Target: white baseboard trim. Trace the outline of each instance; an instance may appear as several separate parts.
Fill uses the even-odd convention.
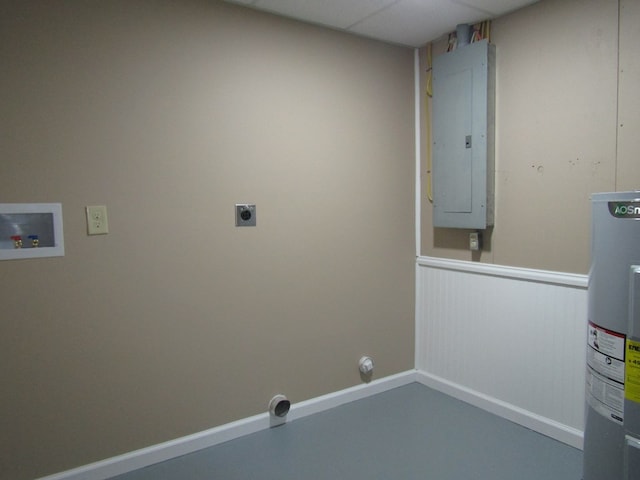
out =
[[[348,403],[412,383],[417,382],[547,436],[579,449],[583,447],[583,432],[489,396],[423,371],[410,370],[301,402],[292,404],[287,420],[292,421]],[[216,445],[253,433],[270,428],[270,418],[268,413],[263,413],[197,433],[141,449],[66,471],[40,478],[39,480],[103,480]]]
[[[482,409],[573,447],[582,450],[583,446],[583,431],[574,428],[508,403],[423,371],[416,371],[416,378],[417,382]]]
[[[263,413],[223,425],[207,430],[86,465],[59,473],[40,478],[39,480],[103,480],[216,445],[253,433],[270,428],[270,417],[268,413]],[[291,421],[395,388],[416,382],[416,370],[411,370],[393,375],[291,405],[287,420]]]
[[[379,379],[366,384],[359,385],[318,397],[292,405],[288,418],[290,421],[327,410],[341,405],[412,383],[416,382],[416,370],[410,370]]]

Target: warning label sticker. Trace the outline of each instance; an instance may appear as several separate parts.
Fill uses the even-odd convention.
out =
[[[640,341],[638,341],[627,339],[626,344],[626,368],[625,391],[625,399],[636,402],[640,402]]]
[[[609,356],[593,349],[588,349],[587,356],[587,364],[596,371],[602,375],[620,383],[624,383],[625,367],[625,362],[614,357]]]
[[[589,322],[588,335],[587,364],[587,400],[590,406],[602,415],[617,423],[623,423],[625,390],[625,347],[626,335],[609,330]],[[638,397],[640,400],[640,349],[638,355]]]
[[[624,388],[622,384],[613,381],[596,373],[591,368],[587,368],[587,400],[590,406],[599,413],[615,423],[622,424],[623,420],[624,404]]]
[[[625,346],[625,335],[598,326],[591,322],[589,322],[589,330],[588,343],[590,347],[605,355],[610,356],[619,360],[624,360]]]

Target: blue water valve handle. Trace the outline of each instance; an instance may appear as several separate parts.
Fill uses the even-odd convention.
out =
[[[37,248],[39,245],[39,236],[37,235],[29,235],[28,238],[31,239],[32,246],[33,248]]]

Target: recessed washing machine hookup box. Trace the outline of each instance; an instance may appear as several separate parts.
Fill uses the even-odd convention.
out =
[[[22,259],[43,257],[64,256],[64,244],[62,214],[62,208],[60,203],[42,204],[30,203],[28,204],[0,204],[0,260]]]

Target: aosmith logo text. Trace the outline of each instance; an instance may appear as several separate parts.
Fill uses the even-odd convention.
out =
[[[610,212],[614,217],[621,218],[640,218],[640,202],[609,202],[608,206]]]

